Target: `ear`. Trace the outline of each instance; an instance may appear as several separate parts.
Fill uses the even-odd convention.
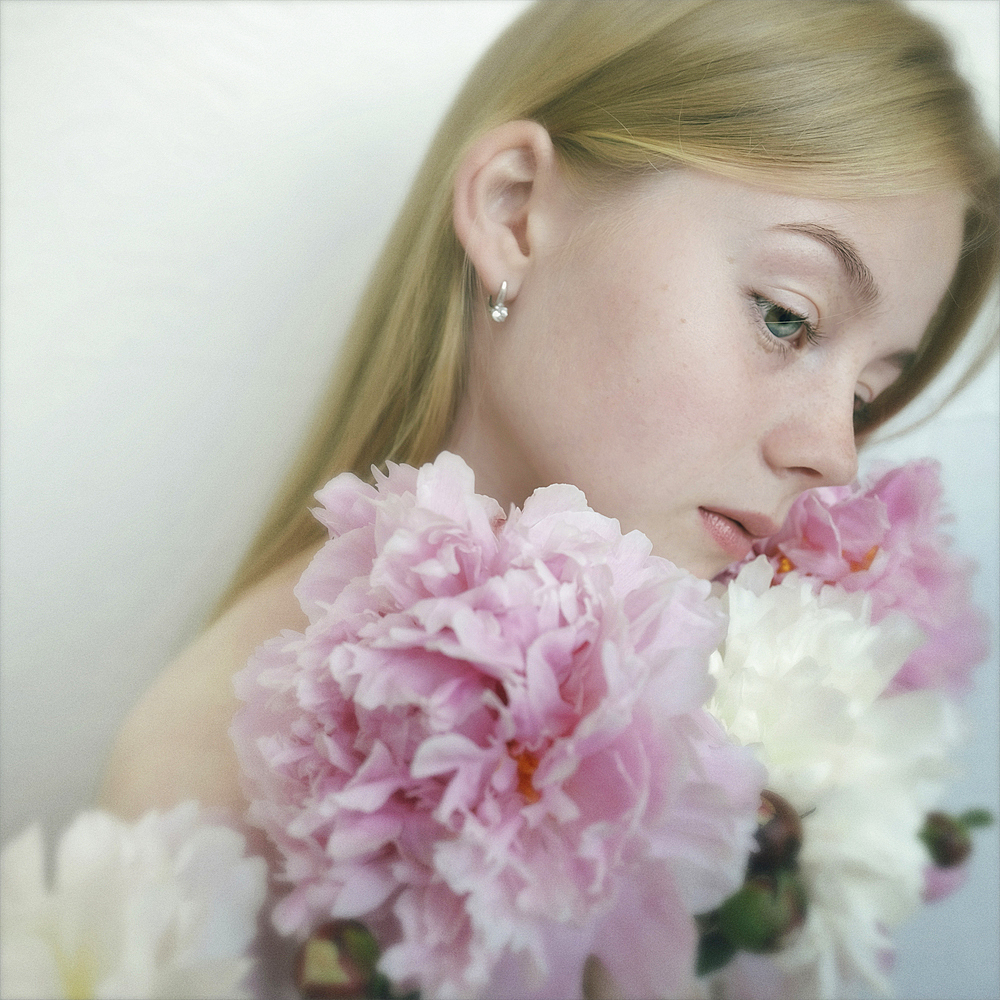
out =
[[[457,172],[454,191],[453,220],[456,233],[487,292],[495,296],[503,281],[507,282],[507,300],[514,300],[530,263],[539,234],[546,201],[550,196],[556,177],[555,151],[547,131],[535,121],[513,121],[490,131],[470,147]]]

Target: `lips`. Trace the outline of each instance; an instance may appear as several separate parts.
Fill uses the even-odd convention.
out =
[[[699,512],[706,530],[720,548],[734,561],[741,560],[748,555],[756,539],[767,537],[776,533],[780,526],[765,515],[752,512],[727,509],[699,507]]]
[[[750,511],[714,507],[712,508],[700,508],[709,512],[718,514],[738,524],[742,530],[755,539],[769,537],[777,533],[781,529],[781,524],[764,515]]]

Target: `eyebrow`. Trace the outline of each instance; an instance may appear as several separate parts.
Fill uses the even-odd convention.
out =
[[[772,227],[777,230],[795,232],[811,237],[827,247],[838,259],[847,277],[855,295],[864,306],[871,306],[879,299],[880,292],[874,276],[861,257],[855,245],[848,239],[833,229],[813,223],[785,223]]]

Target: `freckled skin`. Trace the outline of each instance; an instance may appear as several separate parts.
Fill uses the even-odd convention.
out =
[[[963,199],[958,192],[847,202],[802,198],[691,171],[677,171],[615,196],[595,210],[577,204],[569,192],[553,207],[503,328],[477,317],[468,396],[450,445],[477,471],[477,490],[518,505],[538,486],[567,481],[583,489],[593,508],[649,535],[656,551],[701,576],[712,577],[732,561],[703,525],[699,507],[755,511],[780,524],[797,494],[810,487],[851,482],[856,472],[853,413],[856,394],[870,400],[899,375],[890,356],[916,347],[954,271],[961,242]],[[792,222],[832,228],[854,244],[882,290],[878,305],[869,309],[856,299],[836,258],[809,236],[774,229]],[[755,294],[794,314],[815,324],[823,336],[816,345],[797,335],[784,345],[768,330]]]

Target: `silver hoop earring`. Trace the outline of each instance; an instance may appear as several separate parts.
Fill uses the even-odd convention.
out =
[[[507,281],[502,282],[495,303],[492,296],[489,297],[488,302],[491,318],[498,323],[503,323],[506,319],[508,315],[508,309],[505,304],[505,300],[507,285]]]

